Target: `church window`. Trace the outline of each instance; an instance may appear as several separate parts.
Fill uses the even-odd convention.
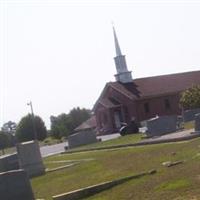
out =
[[[165,109],[168,110],[171,108],[170,102],[169,99],[165,99],[164,104],[165,102]]]
[[[149,113],[150,112],[149,103],[148,102],[144,104],[144,107],[145,113]]]

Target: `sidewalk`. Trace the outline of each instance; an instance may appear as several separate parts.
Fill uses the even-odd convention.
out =
[[[198,137],[200,137],[200,132],[198,133],[199,132],[194,132],[194,129],[188,129],[190,130],[185,130],[164,135],[160,136],[156,136],[151,138],[145,139],[140,142],[139,142],[135,145],[139,145],[154,144],[160,143],[173,142],[182,141],[192,139]]]

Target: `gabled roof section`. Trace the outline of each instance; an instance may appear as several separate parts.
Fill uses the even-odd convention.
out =
[[[96,122],[96,118],[94,114],[93,116],[84,122],[76,128],[75,127],[74,131],[79,131],[87,129],[95,128],[97,126]]]
[[[173,74],[157,76],[144,78],[136,79],[135,78],[134,83],[137,87],[138,92],[139,90],[139,97],[142,98],[167,94],[171,93],[175,93],[183,91],[193,85],[197,85],[200,84],[200,71],[193,71],[191,72],[186,72]]]
[[[101,93],[99,97],[95,103],[92,110],[96,110],[95,109],[97,105],[98,104],[99,104],[101,99],[103,99],[103,95],[104,96],[106,92],[108,87],[109,87],[109,83],[106,83],[105,87],[104,87],[102,92]]]
[[[108,104],[108,99],[105,100],[103,97],[108,87],[112,87],[115,90],[132,100],[137,100],[145,98],[150,98],[156,96],[160,96],[180,92],[185,90],[193,85],[200,85],[200,71],[194,71],[190,72],[186,72],[173,74],[157,76],[149,77],[134,79],[133,82],[129,83],[111,82],[107,83],[104,89],[96,103],[94,107],[99,103],[105,104],[105,101],[107,106],[112,106],[112,102],[111,100]]]
[[[110,85],[113,89],[124,95],[130,99],[133,100],[137,98],[138,95],[139,97],[139,93],[140,93],[137,88],[139,87],[133,82],[129,83],[113,82],[111,82]]]
[[[114,107],[116,106],[114,102],[110,99],[106,98],[104,98],[104,96],[109,87],[113,88],[113,89],[129,98],[130,99],[132,100],[135,99],[135,95],[130,92],[131,91],[126,90],[126,88],[124,88],[123,84],[122,84],[118,82],[108,82],[104,88],[100,96],[96,102],[93,107],[93,109],[94,111],[98,104],[104,105],[103,106],[108,108],[110,107]],[[117,83],[117,85],[114,84]]]
[[[192,86],[193,85],[200,85],[200,71],[194,71],[190,72],[186,72],[174,74],[165,75],[149,77],[144,78],[134,79],[132,83],[125,83],[113,82],[111,83],[112,87],[124,94],[128,95],[130,98],[134,99],[149,98],[147,97],[160,96],[166,94],[175,93],[180,92]]]

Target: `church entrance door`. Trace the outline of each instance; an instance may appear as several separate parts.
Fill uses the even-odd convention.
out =
[[[119,111],[115,111],[117,112],[114,112],[114,116],[115,126],[118,130],[119,129],[121,128],[121,113]]]

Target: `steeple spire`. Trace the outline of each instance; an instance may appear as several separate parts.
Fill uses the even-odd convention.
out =
[[[115,44],[116,56],[121,56],[122,55],[121,51],[118,40],[114,26],[113,27],[114,40]]]
[[[126,56],[122,55],[118,40],[114,26],[113,25],[113,30],[115,46],[116,53],[116,57],[114,57],[115,63],[117,74],[115,75],[116,81],[123,83],[129,83],[133,81],[132,78],[131,71],[128,71],[128,70],[125,57]]]

